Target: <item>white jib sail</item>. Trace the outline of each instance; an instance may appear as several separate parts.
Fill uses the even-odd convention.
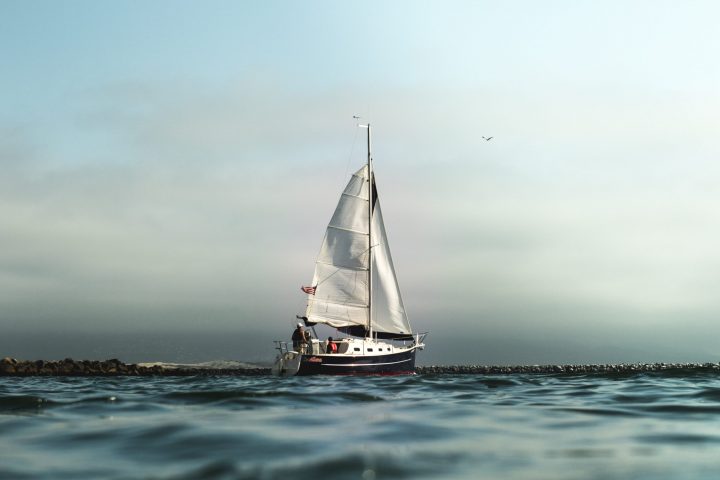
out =
[[[368,323],[369,276],[368,205],[369,199],[366,165],[354,174],[343,192],[326,232],[316,266],[312,285],[317,287],[314,295],[308,295],[308,305],[306,315],[311,322],[324,323],[334,327],[360,326],[367,327]],[[411,330],[398,286],[379,203],[376,198],[373,216],[372,234],[373,282],[372,313],[373,331],[395,334],[410,334]]]
[[[373,251],[372,260],[373,264],[372,268],[373,278],[372,317],[374,331],[398,334],[411,334],[411,329],[402,299],[391,255],[380,207],[379,198],[375,203],[373,215],[372,236],[371,242]]]

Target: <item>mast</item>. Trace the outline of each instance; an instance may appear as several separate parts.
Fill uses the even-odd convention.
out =
[[[374,169],[372,153],[372,132],[368,132],[367,141],[368,154],[365,164],[358,167],[340,196],[337,206],[328,224],[315,266],[312,285],[322,285],[315,294],[309,293],[306,315],[312,323],[322,323],[368,340],[378,338],[399,338],[407,335],[412,331],[403,302],[393,264],[374,180]],[[368,125],[358,125],[358,128],[368,128]]]
[[[371,127],[369,122],[367,125],[367,154],[368,176],[368,230],[368,255],[369,253],[368,262],[368,327],[369,337],[372,338],[372,264],[372,225],[373,203],[372,161],[371,152]]]

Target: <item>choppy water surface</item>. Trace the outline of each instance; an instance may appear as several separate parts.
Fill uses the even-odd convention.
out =
[[[682,372],[612,376],[583,375],[437,376],[343,378],[325,377],[280,379],[271,377],[39,378],[0,378],[0,478],[154,478],[381,479],[385,478],[682,479],[720,479],[720,378],[715,372]]]

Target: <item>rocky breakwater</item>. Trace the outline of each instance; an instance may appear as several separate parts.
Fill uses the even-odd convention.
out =
[[[127,364],[115,359],[101,361],[93,360],[75,360],[68,358],[57,361],[38,360],[34,361],[21,360],[5,357],[0,362],[0,376],[144,376],[159,375],[168,376],[219,375],[252,376],[270,375],[270,368],[264,367],[203,368],[184,366],[153,364],[147,365]],[[424,375],[487,375],[534,374],[572,375],[587,374],[607,375],[658,372],[720,372],[720,363],[623,363],[619,364],[583,364],[495,366],[487,365],[433,365],[416,367],[416,373]]]
[[[270,368],[248,368],[214,369],[168,368],[161,365],[144,366],[135,364],[126,364],[117,359],[99,361],[95,360],[74,360],[70,358],[56,361],[35,360],[37,361],[18,360],[13,358],[5,357],[0,362],[0,376],[117,376],[121,375],[134,376],[165,375],[181,376],[200,375],[265,375],[270,373]]]
[[[488,375],[499,374],[610,374],[625,374],[670,371],[714,371],[720,373],[720,363],[622,363],[620,364],[591,364],[539,365],[499,366],[473,365],[435,366],[424,366],[416,367],[416,373],[421,374],[484,374]]]

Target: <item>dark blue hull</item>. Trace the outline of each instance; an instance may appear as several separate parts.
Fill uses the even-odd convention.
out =
[[[415,349],[412,350],[384,355],[368,356],[351,356],[342,354],[302,355],[297,375],[395,375],[414,374],[415,364]]]

